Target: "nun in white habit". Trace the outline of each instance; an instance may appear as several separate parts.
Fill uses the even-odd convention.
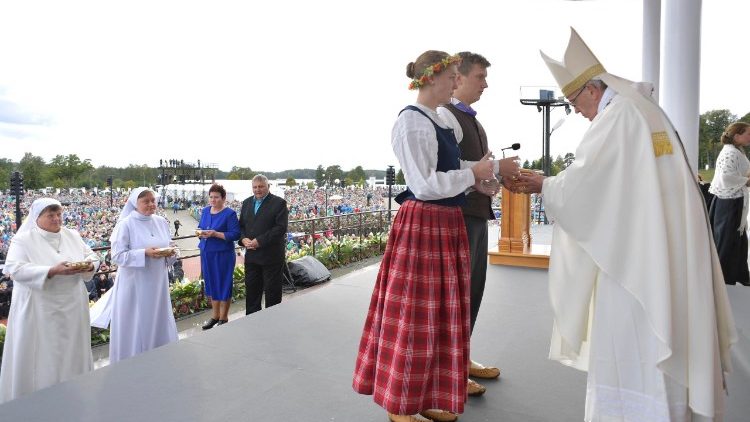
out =
[[[178,340],[176,325],[173,314],[168,285],[168,267],[177,260],[174,252],[167,257],[158,249],[172,246],[168,220],[155,214],[157,205],[154,192],[146,188],[137,188],[132,191],[121,213],[111,236],[112,260],[118,267],[112,298],[111,319],[110,362],[114,363],[158,347]]]
[[[0,403],[8,401],[67,380],[93,369],[90,337],[88,295],[83,282],[90,279],[98,266],[98,257],[82,240],[78,233],[62,226],[62,207],[59,201],[49,198],[39,198],[32,203],[28,219],[23,223],[11,242],[4,270],[14,281],[8,325],[0,375]]]

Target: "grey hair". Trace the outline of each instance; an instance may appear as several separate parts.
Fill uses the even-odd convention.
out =
[[[587,85],[592,85],[598,89],[602,91],[606,90],[607,86],[602,80],[598,79],[592,79],[587,82],[584,86]]]
[[[258,174],[253,177],[252,182],[263,182],[268,185],[269,184],[269,180],[268,179],[265,175],[261,174]]]

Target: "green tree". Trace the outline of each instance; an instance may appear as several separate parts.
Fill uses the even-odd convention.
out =
[[[319,187],[323,186],[325,183],[325,171],[322,165],[318,165],[318,166],[315,171],[315,185]]]
[[[158,169],[152,168],[145,164],[137,165],[139,164],[131,164],[119,171],[118,177],[125,180],[131,180],[138,184],[136,186],[147,186],[155,183],[158,181],[157,177]]]
[[[307,183],[307,189],[313,190],[314,188],[315,190],[315,186],[314,182],[311,181]]]
[[[294,177],[287,177],[286,182],[286,186],[291,187],[293,187],[297,185],[297,183]]]
[[[565,162],[562,157],[559,154],[551,164],[550,173],[552,175],[556,175],[565,168]]]
[[[243,167],[233,166],[227,178],[231,180],[249,180],[253,178],[257,173],[253,171],[248,167]]]
[[[747,114],[743,116],[740,120],[740,121],[748,123],[750,123],[750,113],[747,113]]]
[[[400,185],[404,185],[406,184],[403,172],[400,168],[396,175],[396,181],[395,179],[396,184]]]
[[[526,160],[525,160],[522,166],[522,168],[526,169],[530,169],[531,167],[530,168],[530,163],[528,159]]]
[[[14,167],[14,163],[9,159],[4,158],[0,158],[0,190],[9,189],[10,185],[10,178]]]
[[[563,159],[564,161],[564,168],[566,168],[572,164],[574,162],[575,158],[574,154],[569,152],[567,153],[566,153]]]
[[[344,173],[339,165],[333,165],[327,167],[325,171],[325,177],[327,185],[331,186],[336,184],[335,183],[336,178],[340,181],[344,179]]]
[[[60,178],[55,178],[55,179],[51,181],[52,188],[53,187],[57,189],[64,189],[66,186],[66,181]]]
[[[60,155],[55,156],[49,164],[48,169],[49,178],[61,179],[66,183],[66,187],[76,187],[80,177],[94,169],[89,159],[87,159],[82,161],[76,154],[71,154],[66,156]]]
[[[43,158],[27,152],[19,163],[18,169],[23,174],[24,180],[24,187],[27,189],[39,189],[45,187],[44,173],[46,164]]]
[[[715,160],[721,148],[721,135],[726,128],[730,124],[737,121],[737,116],[732,114],[728,109],[708,111],[700,116],[699,131],[699,168],[712,167],[715,165]]]
[[[356,166],[356,167],[347,173],[346,177],[352,181],[352,183],[357,182],[357,183],[362,180],[365,180],[367,177],[365,172],[362,166]]]

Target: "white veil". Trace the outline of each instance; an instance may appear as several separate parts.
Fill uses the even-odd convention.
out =
[[[32,203],[29,214],[15,234],[17,236],[23,233],[29,232],[39,227],[36,222],[39,216],[44,209],[51,205],[56,205],[61,206],[60,202],[52,198],[39,198]],[[10,274],[10,268],[6,265],[1,271],[5,274]]]
[[[58,200],[51,198],[39,198],[32,203],[29,214],[15,234],[16,236],[34,229],[38,227],[37,220],[42,211],[49,206],[54,205],[62,206]]]
[[[121,211],[118,219],[118,223],[137,209],[137,201],[140,194],[145,191],[150,191],[156,195],[156,193],[150,189],[146,187],[139,187],[133,189],[130,194],[127,202]]]

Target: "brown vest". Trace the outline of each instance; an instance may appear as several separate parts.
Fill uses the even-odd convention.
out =
[[[459,144],[462,160],[479,161],[488,151],[488,145],[486,133],[483,127],[475,117],[461,111],[452,104],[446,104],[445,107],[455,116],[461,127],[463,132],[463,138]],[[485,219],[494,219],[494,214],[491,207],[491,198],[475,191],[470,193],[466,196],[467,202],[462,208],[464,215]]]

